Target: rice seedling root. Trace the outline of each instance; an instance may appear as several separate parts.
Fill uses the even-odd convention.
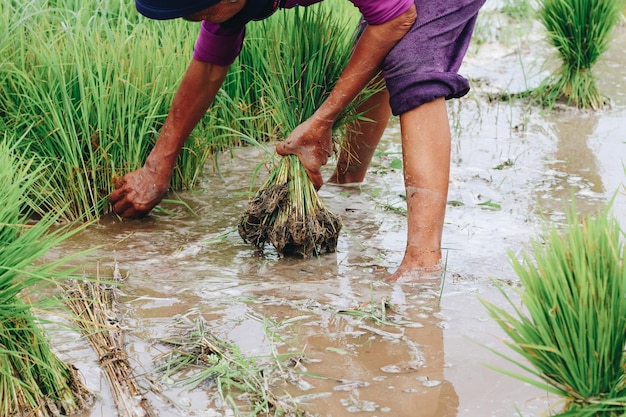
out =
[[[342,224],[340,218],[325,207],[296,157],[281,157],[281,162],[273,174],[250,201],[247,210],[241,218],[238,227],[238,231],[244,242],[254,244],[261,252],[267,243],[271,244],[281,256],[292,256],[305,258],[335,251]]]

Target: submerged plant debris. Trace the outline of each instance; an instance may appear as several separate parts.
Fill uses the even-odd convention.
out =
[[[110,386],[116,404],[118,416],[123,417],[154,417],[158,415],[138,384],[126,350],[126,343],[120,322],[120,314],[117,304],[116,287],[110,283],[85,280],[75,280],[63,285],[66,295],[66,303],[75,315],[75,320],[97,355],[102,369]],[[121,281],[121,276],[116,266],[114,273],[115,281]]]
[[[282,157],[277,167],[265,183],[250,201],[247,209],[239,222],[238,231],[243,240],[262,250],[267,242],[272,244],[281,256],[300,256],[305,258],[336,250],[338,238],[342,225],[340,218],[326,208],[296,156]]]
[[[271,379],[272,372],[262,368],[254,358],[244,357],[236,345],[219,338],[208,330],[208,323],[201,317],[197,317],[192,320],[186,316],[175,325],[180,331],[179,335],[160,341],[173,348],[156,359],[158,365],[156,371],[166,380],[177,378],[176,383],[192,389],[204,384],[213,384],[217,389],[220,404],[229,406],[236,415],[267,416],[306,417],[311,416],[299,408],[297,403],[289,397],[280,397],[272,391],[276,384]]]

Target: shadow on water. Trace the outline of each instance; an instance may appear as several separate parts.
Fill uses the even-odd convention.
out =
[[[261,256],[237,236],[236,226],[247,205],[250,176],[261,152],[247,147],[220,159],[222,177],[209,171],[200,189],[178,195],[193,209],[193,213],[180,205],[164,204],[167,212],[156,212],[144,220],[119,222],[110,216],[58,249],[64,253],[99,245],[99,249],[82,262],[86,274],[110,277],[116,264],[126,278],[120,289],[129,353],[139,375],[147,376],[154,367],[152,361],[163,349],[156,340],[168,336],[173,319],[192,311],[210,321],[212,333],[236,343],[246,355],[266,355],[273,352],[301,354],[297,379],[285,385],[290,396],[301,399],[309,410],[323,416],[474,417],[541,416],[548,410],[551,400],[534,388],[487,368],[485,364],[511,370],[511,366],[486,348],[507,352],[500,329],[487,316],[477,297],[505,306],[491,279],[517,283],[507,256],[522,253],[540,229],[542,213],[552,222],[560,223],[572,190],[585,213],[600,209],[623,185],[624,174],[622,155],[626,155],[622,121],[626,118],[624,95],[617,94],[612,108],[591,114],[572,111],[542,112],[520,103],[485,103],[478,92],[457,103],[450,103],[451,119],[455,132],[448,208],[444,233],[446,273],[441,294],[439,286],[390,286],[380,281],[399,264],[404,247],[406,219],[400,209],[404,192],[401,172],[393,167],[401,143],[396,119],[390,123],[364,185],[353,187],[324,186],[320,193],[331,210],[342,217],[344,227],[335,253],[304,260],[279,258],[270,248]],[[109,417],[114,406],[104,379],[85,341],[73,335],[54,335],[61,354],[80,368],[89,387],[101,396],[88,417]],[[163,393],[152,398],[162,417],[231,415],[216,405],[210,388],[189,391],[165,386]],[[623,91],[625,30],[622,26],[602,77],[603,88]],[[388,324],[350,313],[385,301],[389,302]],[[504,54],[498,59],[488,58],[494,72],[517,71],[519,58]],[[467,60],[466,73],[484,73],[485,60],[479,56]],[[618,194],[614,205],[619,217],[626,213],[623,194]]]

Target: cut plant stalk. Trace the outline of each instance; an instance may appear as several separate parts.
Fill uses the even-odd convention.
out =
[[[62,285],[66,296],[66,303],[73,313],[77,324],[89,341],[97,356],[101,367],[109,383],[119,417],[155,417],[159,415],[154,409],[137,382],[136,377],[126,351],[126,344],[124,334],[120,324],[120,317],[117,301],[117,295],[114,283],[122,281],[116,265],[113,282],[104,282],[99,278],[95,281],[82,280],[68,281]]]
[[[321,5],[278,13],[263,23],[266,36],[265,49],[259,51],[258,61],[263,69],[262,77],[266,77],[266,96],[274,109],[272,115],[282,137],[287,137],[290,132],[314,113],[331,91],[349,59],[353,39],[349,28],[351,19],[345,15],[338,18],[336,12]],[[340,218],[328,210],[310,181],[297,156],[288,156],[280,159],[265,183],[251,200],[247,210],[240,220],[238,230],[242,239],[262,250],[266,243],[271,243],[281,256],[296,256],[307,257],[335,251],[341,226]],[[357,117],[351,106],[336,122],[334,128],[338,130]],[[373,89],[359,99],[364,100],[373,93]],[[268,39],[280,40],[277,45]]]
[[[610,216],[608,209],[594,218],[579,219],[574,206],[570,213],[566,230],[562,233],[553,228],[546,230],[546,238],[533,244],[534,259],[527,255],[520,262],[511,255],[513,266],[524,287],[519,292],[524,310],[501,289],[514,313],[482,300],[489,313],[512,340],[509,344],[513,350],[526,359],[530,366],[503,354],[497,353],[536,377],[536,379],[508,371],[503,372],[563,398],[566,406],[559,416],[586,417],[612,417],[623,416],[626,409],[626,365],[624,349],[626,344],[626,252],[623,244],[624,235],[615,219]]]

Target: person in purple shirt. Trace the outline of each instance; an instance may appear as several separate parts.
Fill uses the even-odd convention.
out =
[[[357,130],[346,139],[349,151],[340,153],[336,169],[328,181],[338,184],[361,182],[391,114],[398,115],[400,120],[407,207],[407,241],[403,261],[387,281],[417,281],[441,274],[441,243],[449,181],[451,136],[445,99],[463,97],[469,90],[469,82],[457,73],[469,44],[478,12],[485,0],[349,0],[361,11],[365,24],[346,67],[331,93],[314,114],[276,146],[279,155],[297,154],[317,190],[324,184],[319,168],[326,164],[333,151],[331,129],[336,118],[371,80],[382,75],[387,89],[371,98],[364,106],[370,109],[367,116],[372,122],[359,122]],[[136,0],[137,11],[151,19],[180,19],[202,22],[191,62],[173,100],[168,116],[155,145],[142,168],[127,174],[116,183],[110,199],[114,211],[123,218],[142,217],[161,201],[167,191],[177,157],[185,142],[214,99],[225,78],[230,64],[236,59],[242,46],[246,23],[266,18],[277,9],[311,5],[319,0],[163,0]]]

